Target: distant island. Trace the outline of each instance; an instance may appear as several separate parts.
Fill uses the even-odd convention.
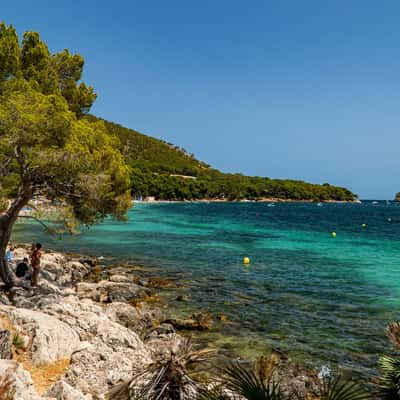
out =
[[[203,162],[196,159],[194,155],[175,145],[154,138],[112,122],[103,120],[108,130],[119,137],[121,144],[121,150],[132,170],[132,196],[136,199],[152,198],[159,200],[181,201],[186,200],[222,200],[237,201],[241,200],[272,201],[286,200],[297,201],[355,201],[358,197],[346,188],[331,185],[327,183],[320,185],[294,180],[271,179],[267,177],[253,177],[240,174],[233,174],[223,173]],[[101,119],[91,115],[84,117],[94,122]]]

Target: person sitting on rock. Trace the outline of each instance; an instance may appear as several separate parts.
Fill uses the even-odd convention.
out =
[[[6,253],[6,260],[9,265],[13,263],[14,259],[14,247],[12,246],[10,246]]]
[[[22,262],[18,263],[17,267],[16,268],[16,277],[21,278],[26,278],[29,270],[29,264],[28,266],[29,261],[27,257],[25,257]]]
[[[31,254],[32,277],[31,282],[31,286],[33,287],[37,287],[38,283],[38,276],[40,271],[40,267],[41,255],[42,255],[41,251],[42,245],[39,243],[37,243]]]

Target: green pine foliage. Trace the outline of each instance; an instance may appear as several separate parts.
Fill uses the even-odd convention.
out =
[[[151,196],[161,200],[185,200],[208,199],[240,200],[244,199],[255,200],[263,198],[274,198],[317,201],[335,200],[340,201],[350,201],[357,198],[352,192],[344,188],[330,185],[326,183],[322,185],[312,184],[301,181],[272,179],[264,177],[251,177],[240,174],[229,174],[223,173],[198,160],[194,156],[183,149],[173,145],[110,122],[103,121],[110,132],[118,137],[121,143],[121,150],[132,169],[132,195],[137,196]],[[92,121],[98,120],[93,116],[85,116]]]

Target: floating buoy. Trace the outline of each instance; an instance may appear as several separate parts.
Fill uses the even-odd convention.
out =
[[[387,222],[391,222],[391,218],[386,219],[389,221]]]
[[[334,239],[337,235],[336,232],[332,232],[331,234],[333,238],[334,236]]]
[[[250,259],[248,257],[244,257],[243,260],[243,264],[249,264],[250,263]]]
[[[364,229],[366,226],[366,224],[364,223],[361,225]]]

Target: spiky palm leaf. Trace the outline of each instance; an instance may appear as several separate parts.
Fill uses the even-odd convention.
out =
[[[246,399],[251,400],[283,400],[285,397],[279,386],[279,384],[274,382],[272,378],[266,381],[256,372],[245,369],[244,367],[238,364],[233,364],[224,369],[225,383],[226,388],[240,396],[242,396]]]
[[[341,376],[337,376],[335,377],[324,377],[322,383],[320,399],[323,400],[365,400],[371,397],[368,393],[355,382],[344,378]]]
[[[383,399],[390,400],[400,400],[400,361],[399,359],[387,356],[382,356],[379,361],[379,367],[381,375],[380,374],[378,385],[378,390],[380,395]]]
[[[196,400],[233,400],[233,395],[228,396],[221,385],[216,387],[210,388],[204,389],[206,388],[201,388],[198,390]]]
[[[192,351],[190,337],[184,340],[176,353],[172,353],[168,359],[150,364],[142,373],[136,375],[132,379],[114,387],[107,395],[107,399],[112,400],[181,400],[192,399],[198,386],[196,382],[189,376],[188,368],[193,365],[205,362],[210,354],[213,350],[208,349]]]

